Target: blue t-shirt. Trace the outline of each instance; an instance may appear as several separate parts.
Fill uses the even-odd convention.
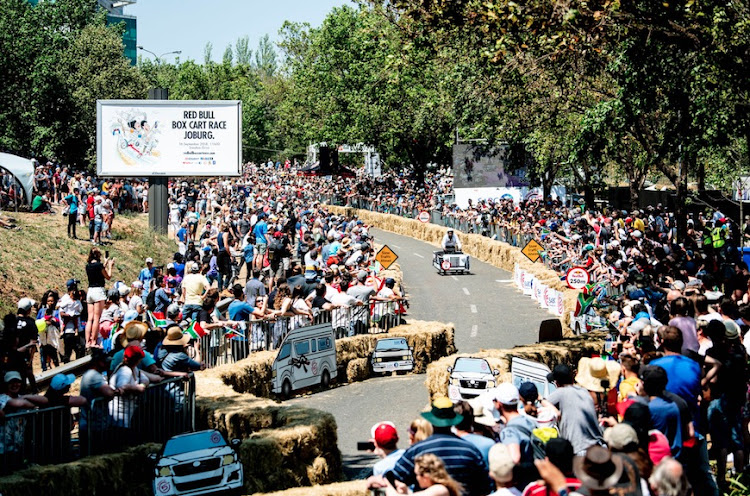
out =
[[[184,243],[186,242],[187,230],[185,227],[181,227],[177,232],[177,236],[180,242]]]
[[[268,228],[265,221],[261,220],[262,221],[257,222],[253,230],[254,235],[256,240],[256,244],[267,244],[267,240],[266,236],[268,232]]]
[[[228,313],[230,320],[237,321],[244,321],[248,320],[254,310],[254,307],[246,302],[237,300],[235,300],[229,305],[228,309]]]
[[[141,270],[137,279],[143,283],[143,288],[142,295],[144,299],[147,296],[149,291],[149,284],[151,279],[153,279],[154,269],[153,267],[151,268],[146,267]]]
[[[679,408],[677,404],[666,400],[660,397],[656,397],[650,401],[648,405],[653,427],[663,433],[669,441],[673,456],[679,456],[682,443],[681,428]]]
[[[533,430],[537,427],[536,423],[527,416],[523,415],[518,415],[511,419],[500,433],[500,443],[508,445],[514,444],[519,445],[521,454],[521,461],[528,462],[533,462],[533,451],[530,443]]]
[[[462,436],[462,439],[472,444],[482,453],[484,460],[489,468],[489,462],[488,458],[491,447],[494,446],[495,442],[494,440],[482,435],[472,433]]]
[[[179,263],[174,263],[174,268],[178,276],[182,278],[184,277],[185,264]]]
[[[405,451],[404,449],[400,449],[392,452],[383,459],[375,463],[373,467],[373,476],[382,476],[387,472],[392,470],[397,462]]]
[[[72,214],[77,214],[78,210],[78,204],[79,204],[77,196],[76,196],[72,194],[70,195],[69,195],[64,198],[65,202],[69,205],[69,213]]]
[[[248,243],[244,248],[243,250],[245,262],[248,264],[251,264],[253,260],[254,254],[254,248],[252,244]]]
[[[698,406],[697,399],[701,389],[700,385],[701,369],[699,364],[695,361],[687,357],[680,355],[668,355],[652,361],[650,365],[660,366],[665,369],[668,379],[667,390],[680,396],[686,401],[693,415],[693,422],[697,419]]]

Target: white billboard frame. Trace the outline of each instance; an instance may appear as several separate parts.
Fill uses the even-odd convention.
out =
[[[96,140],[97,166],[97,175],[101,177],[199,177],[242,176],[242,102],[238,100],[97,100],[97,136]],[[171,171],[146,170],[145,165],[133,170],[118,169],[118,165],[103,167],[103,142],[104,124],[102,120],[103,114],[103,107],[125,107],[133,110],[164,109],[171,109],[178,108],[193,112],[208,111],[214,109],[232,107],[236,108],[236,119],[237,163],[233,170],[223,169],[217,172],[215,166],[203,165],[200,169],[182,165],[186,170],[182,171],[176,170],[174,164],[170,166]],[[214,152],[190,152],[209,155]],[[177,131],[192,131],[192,129],[181,128]],[[159,164],[151,166],[157,169]],[[233,119],[235,112],[231,112]],[[220,148],[225,151],[226,146]],[[184,155],[184,150],[179,153]]]

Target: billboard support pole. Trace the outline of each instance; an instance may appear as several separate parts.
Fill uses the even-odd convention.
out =
[[[149,228],[161,234],[168,234],[168,178],[164,176],[149,176],[148,205],[149,203]],[[151,88],[149,91],[149,100],[168,100],[170,96],[167,88]]]

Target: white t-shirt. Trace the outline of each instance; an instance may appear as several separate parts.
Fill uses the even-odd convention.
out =
[[[128,393],[122,396],[116,396],[109,402],[109,412],[117,426],[126,428],[130,427],[131,419],[135,409],[136,399],[132,393]],[[134,386],[140,384],[148,385],[149,379],[136,368],[136,373],[134,376],[133,371],[130,367],[123,365],[110,377],[109,384],[113,389],[122,388],[129,385]]]

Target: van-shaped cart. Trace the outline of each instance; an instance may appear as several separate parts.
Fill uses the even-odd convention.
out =
[[[433,267],[437,270],[438,274],[444,275],[453,274],[470,274],[470,259],[469,255],[462,252],[455,252],[451,253],[442,251],[433,251]]]
[[[337,366],[335,340],[331,323],[326,323],[299,328],[291,331],[284,338],[272,366],[272,392],[284,398],[288,398],[293,391],[317,385],[328,387],[330,383],[337,375]]]

